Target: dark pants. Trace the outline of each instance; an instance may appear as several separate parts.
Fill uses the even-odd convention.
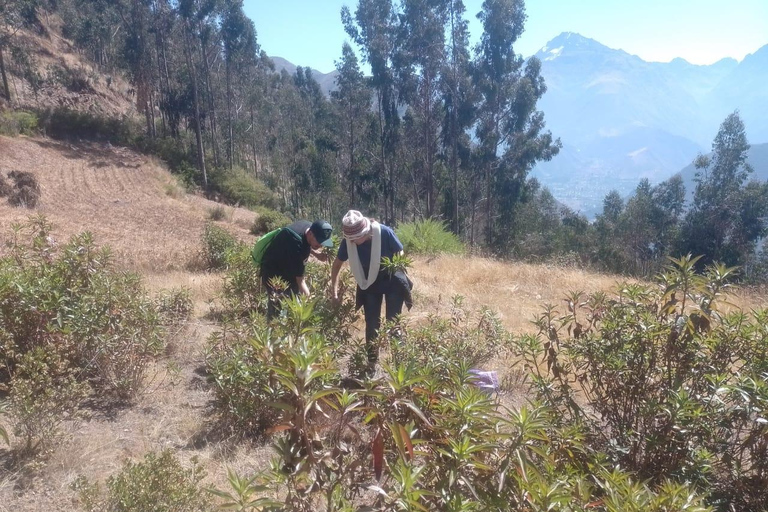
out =
[[[404,301],[402,290],[390,279],[384,279],[375,283],[367,290],[358,290],[364,312],[366,327],[366,348],[368,357],[369,367],[373,367],[378,360],[379,345],[376,341],[381,325],[381,310],[382,302],[386,297],[386,321],[391,321],[401,314]]]

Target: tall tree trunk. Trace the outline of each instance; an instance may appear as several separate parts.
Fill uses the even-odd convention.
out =
[[[250,111],[251,119],[252,141],[252,148],[254,167],[254,176],[258,178],[257,140],[256,137],[256,129],[254,111],[252,105]]]
[[[214,159],[214,165],[218,167],[220,162],[217,135],[218,137],[217,119],[213,89],[211,81],[210,64],[207,57],[207,51],[202,30],[202,23],[201,21],[199,26],[200,32],[200,43],[199,47],[203,64],[204,79],[206,87],[208,99],[208,107],[210,114],[212,151]]]
[[[4,45],[0,44],[0,74],[2,78],[3,91],[3,95],[7,100],[10,104],[11,98],[11,94],[7,77],[3,54],[3,46]]]
[[[452,1],[450,5],[451,41],[451,69],[452,73],[451,92],[451,107],[449,125],[449,135],[451,139],[451,155],[452,187],[453,191],[452,204],[452,231],[459,236],[460,233],[460,226],[458,208],[459,201],[458,180],[458,121],[457,117],[458,105],[458,92],[457,88],[458,82],[458,52],[456,44],[456,20],[455,3]]]
[[[491,195],[492,191],[491,182],[491,163],[486,164],[486,219],[487,223],[486,242],[490,249],[492,242],[492,200]]]
[[[189,44],[189,40],[184,45],[184,51],[186,58],[188,67],[191,73],[195,111],[195,129],[197,152],[198,166],[203,175],[204,184],[206,191],[208,188],[208,183],[203,142],[202,141],[201,125],[199,99],[197,83],[197,74],[196,67],[192,58]],[[188,35],[189,28],[185,26],[185,35]],[[192,38],[187,37],[188,40]]]
[[[354,126],[354,119],[352,115],[350,115],[349,138],[350,164],[347,177],[350,183],[351,197],[351,203],[354,207],[356,203],[356,197],[357,181],[356,176],[354,176],[356,162],[355,161],[355,149]]]
[[[435,207],[434,165],[433,135],[432,124],[432,75],[425,76],[425,89],[424,93],[425,109],[425,139],[427,186],[427,218],[433,218]]]
[[[455,105],[452,108],[450,122],[451,150],[452,187],[453,191],[452,204],[452,229],[455,234],[460,234],[459,212],[458,206],[459,202],[458,179],[458,144],[456,110]]]
[[[234,151],[233,134],[232,103],[230,62],[227,62],[225,67],[227,98],[228,135],[228,160],[229,168],[232,170],[233,166]]]

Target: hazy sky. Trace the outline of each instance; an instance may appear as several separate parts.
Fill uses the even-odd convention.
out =
[[[649,61],[668,61],[678,56],[696,64],[709,64],[725,57],[740,59],[768,43],[768,0],[527,0],[526,7],[528,18],[524,34],[515,47],[516,51],[528,57],[561,32],[576,32],[596,40],[612,48],[619,48]],[[340,20],[341,5],[348,5],[353,12],[358,0],[244,0],[246,13],[255,23],[259,44],[269,55],[283,57],[297,65],[309,66],[325,73],[332,71],[340,56],[342,43],[347,39]],[[482,0],[465,0],[473,44],[479,39],[482,28],[475,15],[481,10]]]

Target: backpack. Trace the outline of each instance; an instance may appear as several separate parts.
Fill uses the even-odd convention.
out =
[[[278,228],[263,235],[257,240],[251,252],[252,258],[256,266],[260,267],[267,249],[273,240],[284,228]]]

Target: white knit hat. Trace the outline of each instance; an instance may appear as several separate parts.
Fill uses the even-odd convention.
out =
[[[364,238],[370,232],[371,226],[370,220],[357,210],[349,210],[344,216],[342,220],[342,231],[345,239],[352,241]]]

